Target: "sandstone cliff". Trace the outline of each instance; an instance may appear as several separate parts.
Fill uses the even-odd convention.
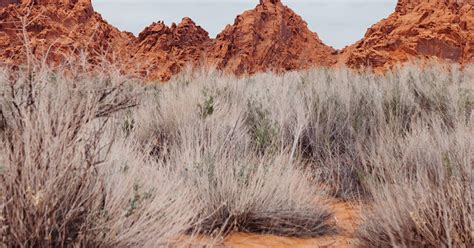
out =
[[[377,71],[384,71],[391,68],[395,65],[414,59],[440,59],[452,62],[465,63],[474,61],[474,0],[399,0],[395,12],[386,19],[381,21],[370,28],[363,39],[345,49],[340,57],[340,64],[345,64],[353,68],[372,67]]]
[[[93,10],[90,0],[22,0],[19,5],[10,5],[0,9],[0,50],[1,64],[17,65],[25,62],[27,52],[39,59],[43,59],[52,64],[59,64],[70,58],[78,58],[83,51],[91,64],[96,64],[105,61],[111,62],[119,58],[127,58],[126,46],[135,39],[132,34],[120,31],[104,21],[100,15]]]
[[[263,0],[253,9],[241,14],[214,39],[210,39],[207,32],[188,18],[184,18],[181,23],[167,26],[162,22],[153,23],[136,37],[130,33],[121,31],[105,22],[100,15],[94,11],[90,0],[0,0],[0,65],[18,66],[26,62],[26,53],[53,65],[61,64],[70,59],[87,58],[87,65],[96,65],[103,62],[113,63],[126,73],[139,75],[150,80],[167,80],[181,71],[188,64],[196,67],[205,66],[214,66],[229,73],[240,75],[268,71],[280,72],[305,69],[317,66],[347,65],[352,68],[372,67],[377,71],[385,71],[400,63],[415,59],[430,59],[435,58],[460,63],[474,62],[474,0],[399,0],[395,12],[369,29],[363,39],[341,51],[337,51],[323,43],[316,33],[311,32],[302,18],[296,14],[279,0]]]
[[[174,75],[180,72],[186,64],[197,66],[202,65],[203,58],[206,48],[211,41],[206,31],[196,24],[189,18],[185,18],[178,25],[174,24],[169,27],[162,22],[154,23],[146,28],[140,33],[137,41],[131,49],[133,61],[134,61],[130,70],[134,71],[138,71],[140,75],[153,80],[157,79],[164,81],[168,80]]]
[[[137,74],[149,79],[168,80],[172,76],[180,72],[186,64],[197,66],[215,66],[220,69],[240,75],[246,73],[250,74],[262,71],[283,71],[303,69],[321,65],[330,66],[336,62],[335,50],[323,44],[316,34],[310,31],[304,21],[290,9],[282,4],[280,0],[261,0],[255,9],[248,11],[237,17],[234,24],[228,26],[215,40],[211,40],[206,31],[187,18],[177,25],[166,26],[163,22],[154,23],[145,29],[137,38],[126,32],[122,32],[105,22],[98,13],[94,12],[90,0],[23,0],[17,5],[9,5],[4,0],[1,4],[8,7],[0,9],[0,55],[3,59],[2,63],[12,65],[24,63],[27,50],[35,57],[43,59],[52,64],[59,64],[70,58],[76,58],[84,51],[89,63],[96,64],[104,61],[119,64],[126,73]]]
[[[283,5],[280,0],[260,0],[260,4],[254,9],[237,16],[233,25],[229,25],[218,35],[208,53],[208,62],[215,65],[220,69],[239,75],[245,73],[254,73],[264,71],[275,71],[279,72],[291,70],[304,69],[316,66],[330,66],[336,62],[335,50],[327,46],[318,38],[317,34],[309,30],[306,22],[289,8]]]
[[[4,7],[10,4],[19,4],[20,2],[20,0],[0,0],[0,7]]]

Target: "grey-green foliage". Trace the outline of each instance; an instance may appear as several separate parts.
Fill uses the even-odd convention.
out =
[[[122,128],[123,132],[127,135],[128,135],[132,132],[135,127],[135,120],[133,117],[132,112],[131,110],[127,110],[125,114],[123,123]]]
[[[205,119],[206,118],[214,113],[215,107],[215,99],[213,95],[211,95],[207,89],[203,89],[203,96],[204,98],[203,102],[198,104],[199,111],[201,118]]]
[[[262,103],[255,100],[248,100],[248,111],[247,124],[255,143],[256,150],[262,153],[269,152],[275,150],[275,146],[278,138],[278,130],[277,126],[269,116],[271,111],[263,108]]]

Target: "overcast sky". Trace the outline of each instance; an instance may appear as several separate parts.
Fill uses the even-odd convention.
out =
[[[178,22],[185,16],[190,17],[199,25],[208,31],[211,37],[215,37],[228,24],[232,24],[236,16],[246,10],[254,8],[260,0],[92,0],[94,7],[107,21],[120,29],[132,32],[136,35],[148,25],[155,21],[163,20],[168,25],[174,22]],[[282,2],[290,7],[305,20],[312,31],[317,32],[322,40],[327,44],[339,49],[362,38],[367,29],[381,19],[386,17],[394,10],[397,0],[282,0]]]

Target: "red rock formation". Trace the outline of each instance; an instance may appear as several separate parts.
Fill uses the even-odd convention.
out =
[[[168,80],[174,75],[180,72],[186,64],[197,66],[202,62],[204,53],[206,48],[211,41],[206,31],[196,24],[189,18],[185,18],[177,25],[173,23],[170,28],[162,22],[154,23],[141,32],[135,45],[132,56],[134,61],[132,70],[138,70],[140,75],[153,80],[157,79],[164,81]]]
[[[399,0],[395,12],[387,18],[372,26],[367,32],[364,38],[355,44],[346,48],[340,58],[340,63],[344,63],[353,68],[374,67],[376,71],[384,71],[392,67],[396,64],[414,59],[441,59],[453,62],[464,63],[474,61],[474,0]]]
[[[383,71],[398,63],[407,61],[414,58],[438,58],[461,63],[474,62],[474,0],[399,0],[395,13],[370,28],[363,39],[355,44],[346,48],[339,57],[334,49],[323,44],[316,34],[310,31],[304,21],[290,9],[282,4],[280,0],[261,0],[255,9],[245,12],[237,17],[233,25],[229,25],[213,41],[208,37],[208,33],[187,17],[180,24],[169,27],[160,22],[151,24],[137,38],[126,32],[122,32],[105,22],[100,15],[93,10],[90,0],[0,0],[0,64],[19,65],[26,62],[26,52],[51,64],[59,64],[70,58],[78,58],[85,51],[88,63],[94,65],[104,61],[114,63],[122,68],[125,73],[137,74],[149,79],[168,80],[174,75],[180,72],[187,63],[195,66],[212,65],[225,71],[239,75],[264,71],[273,71],[280,72],[310,68],[314,66],[331,66],[337,62],[348,65],[353,68],[372,66],[378,71]]]
[[[86,52],[89,63],[96,64],[104,60],[111,62],[118,58],[127,58],[126,47],[134,38],[131,34],[122,32],[105,22],[100,15],[94,12],[90,0],[22,0],[20,5],[10,5],[0,10],[0,52],[1,64],[16,65],[26,62],[26,50],[39,59],[43,59],[52,64],[59,64],[70,58],[77,58],[82,52]]]
[[[262,0],[254,10],[248,11],[237,17],[234,25],[227,27],[214,41],[209,38],[208,33],[187,17],[179,24],[168,27],[161,22],[154,23],[148,27],[136,38],[129,33],[121,32],[107,23],[93,10],[90,0],[22,0],[20,5],[10,5],[0,10],[0,56],[4,64],[17,65],[25,62],[25,51],[30,50],[34,57],[45,59],[48,63],[59,64],[70,58],[75,58],[83,51],[87,52],[88,63],[97,64],[104,60],[118,64],[128,73],[136,73],[149,79],[168,80],[174,75],[180,72],[187,63],[198,67],[204,63],[214,65],[229,72],[240,74],[271,70],[280,72],[290,70],[303,69],[318,65],[328,66],[336,63],[335,50],[323,44],[315,33],[311,32],[303,20],[279,0]],[[26,24],[24,33],[21,18],[26,17]],[[24,39],[28,40],[28,46],[24,46]]]
[[[282,4],[280,0],[260,0],[260,4],[254,9],[237,16],[233,25],[228,25],[223,32],[219,34],[207,54],[208,62],[215,65],[220,69],[239,75],[245,73],[253,73],[270,70],[279,72],[291,70],[303,69],[319,65],[330,66],[336,62],[335,50],[323,44],[316,34],[309,30],[305,21],[290,9]]]
[[[10,4],[19,4],[20,2],[20,0],[0,0],[0,7],[4,7]]]

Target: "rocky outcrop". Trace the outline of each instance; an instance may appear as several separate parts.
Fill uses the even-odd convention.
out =
[[[216,67],[227,72],[239,75],[267,71],[283,71],[303,69],[321,65],[330,66],[336,62],[335,50],[323,44],[315,33],[311,32],[304,21],[290,9],[282,4],[280,0],[261,0],[259,5],[253,10],[248,11],[237,17],[233,25],[229,25],[214,40],[210,39],[207,32],[188,18],[184,18],[180,24],[168,27],[162,22],[154,23],[148,27],[139,35],[137,44],[132,56],[136,62],[132,65],[138,68],[139,74],[150,79],[167,80],[172,76],[180,72],[185,65]]]
[[[19,4],[20,2],[20,0],[0,0],[0,8],[3,7],[4,7],[11,4]]]
[[[174,75],[179,73],[187,64],[197,66],[202,65],[203,57],[207,47],[211,40],[207,32],[199,26],[198,26],[189,18],[185,18],[178,25],[172,24],[170,28],[162,22],[154,23],[146,28],[140,33],[137,41],[134,45],[132,56],[134,63],[131,65],[135,68],[129,68],[133,71],[138,71],[139,75],[152,80],[160,80],[165,81],[170,79]]]
[[[120,59],[128,59],[126,46],[136,38],[132,34],[120,31],[104,21],[100,15],[93,10],[90,0],[22,0],[20,5],[10,5],[0,9],[0,50],[1,64],[14,65],[24,64],[28,53],[32,57],[44,60],[51,64],[59,64],[71,58],[78,58],[84,54],[90,64],[97,64],[104,61],[111,62]]]
[[[178,25],[174,24],[169,27],[162,22],[154,23],[145,29],[137,38],[129,33],[122,32],[105,22],[98,13],[94,12],[90,0],[21,0],[19,5],[6,5],[0,11],[0,56],[3,64],[16,65],[24,63],[27,53],[53,64],[59,64],[70,58],[77,58],[85,51],[89,64],[97,64],[104,61],[120,65],[124,72],[138,74],[148,79],[165,81],[181,71],[185,65],[202,66],[214,66],[225,71],[237,74],[252,73],[269,70],[278,72],[301,69],[322,65],[329,66],[336,62],[335,50],[323,44],[316,34],[310,31],[303,20],[279,0],[261,0],[259,5],[254,9],[246,12],[236,18],[234,25],[230,25],[214,40],[210,39],[207,32],[188,18],[184,18]]]
[[[196,67],[205,66],[214,66],[221,70],[238,75],[251,74],[264,71],[280,72],[305,69],[317,66],[347,65],[352,68],[374,67],[376,71],[384,71],[399,63],[421,58],[431,59],[436,58],[461,63],[474,62],[474,0],[399,0],[395,12],[369,29],[363,39],[341,51],[337,51],[323,43],[315,33],[311,32],[301,17],[296,14],[279,0],[261,0],[255,9],[247,11],[237,17],[233,25],[229,25],[214,39],[210,39],[207,32],[188,18],[184,18],[181,23],[167,26],[162,22],[154,23],[147,27],[137,38],[130,33],[120,31],[103,20],[99,14],[94,11],[90,0],[0,0],[0,65],[16,66],[27,63],[27,57],[39,59],[53,65],[61,64],[71,59],[86,58],[85,64],[94,66],[103,62],[116,64],[125,73],[139,75],[150,80],[167,80],[181,71],[188,64]]]
[[[260,0],[260,4],[254,9],[237,16],[233,25],[229,25],[217,36],[208,52],[208,62],[220,69],[240,75],[246,73],[250,74],[263,71],[275,71],[279,72],[291,70],[304,69],[316,66],[330,66],[336,62],[335,50],[327,46],[318,38],[317,34],[310,31],[304,21],[288,7],[283,5],[280,0]]]
[[[385,71],[397,64],[416,59],[438,59],[461,63],[474,62],[474,0],[399,0],[395,12],[387,18],[372,26],[367,32],[364,38],[355,44],[344,49],[340,58],[340,64],[345,64],[353,68],[373,67],[377,71]]]

